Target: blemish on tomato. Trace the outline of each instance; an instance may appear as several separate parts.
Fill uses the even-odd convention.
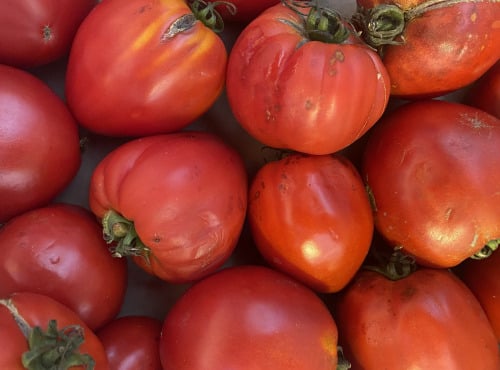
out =
[[[53,35],[52,28],[48,25],[44,25],[42,29],[42,36],[44,41],[49,41],[53,39]]]
[[[472,13],[470,17],[471,22],[475,22],[477,18],[477,13]]]

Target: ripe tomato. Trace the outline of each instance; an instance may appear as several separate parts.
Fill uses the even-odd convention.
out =
[[[69,107],[81,125],[96,133],[112,136],[139,136],[176,131],[188,125],[208,109],[220,94],[224,84],[227,54],[223,41],[208,27],[196,19],[185,0],[158,1],[136,0],[106,0],[96,6],[82,23],[75,37],[68,62],[66,80],[66,94]]]
[[[343,288],[354,275],[361,265],[369,250],[374,227],[371,206],[360,175],[348,160],[338,155],[316,156],[293,154],[280,160],[269,162],[260,169],[252,181],[249,194],[248,220],[256,246],[270,264],[294,277],[320,292],[335,292]]]
[[[477,2],[446,0],[442,1],[420,0],[357,0],[358,10],[353,18],[367,43],[378,50],[390,76],[392,95],[407,98],[439,96],[466,86],[476,80],[500,58],[500,29],[498,25],[500,6],[499,1],[489,0]]]
[[[86,370],[90,369],[99,370],[109,370],[108,361],[102,344],[93,331],[82,321],[80,317],[66,306],[51,298],[40,294],[25,292],[13,294],[0,300],[0,342],[2,346],[0,353],[0,368],[11,370],[40,369],[57,369]],[[93,361],[95,367],[89,367]]]
[[[2,40],[0,44],[0,63],[23,68],[43,65],[54,61],[66,55],[69,51],[74,36],[80,24],[95,5],[96,0],[2,0],[0,4],[0,36]]]
[[[13,218],[0,229],[0,240],[3,256],[0,260],[0,297],[19,291],[29,291],[47,295],[66,305],[81,317],[91,329],[95,330],[113,319],[119,312],[124,299],[127,281],[126,261],[112,258],[102,237],[102,230],[92,213],[82,207],[65,204],[54,204],[29,211]]]
[[[494,330],[498,342],[500,343],[500,255],[500,251],[496,251],[488,257],[483,259],[467,259],[456,267],[454,271],[469,288],[474,294],[483,307]]]
[[[488,70],[484,75],[471,86],[464,98],[464,103],[481,109],[495,116],[500,119],[500,60],[495,65]]]
[[[384,111],[389,97],[389,79],[381,60],[377,54],[360,41],[355,33],[337,13],[328,8],[310,8],[307,16],[291,6],[279,4],[268,9],[247,26],[239,35],[230,53],[226,80],[228,101],[235,118],[248,133],[262,143],[272,147],[288,149],[311,154],[328,154],[347,147],[364,134],[380,117]],[[318,24],[328,24],[328,33],[317,30]]]
[[[146,316],[124,316],[116,319],[106,325],[96,333],[103,345],[109,362],[109,370],[163,370],[161,366],[159,351],[159,342],[162,325],[161,320]]]
[[[268,369],[279,370],[327,370],[335,369],[337,364],[337,331],[335,322],[325,304],[310,290],[287,276],[269,268],[253,265],[245,265],[222,270],[202,280],[194,285],[179,299],[168,313],[165,319],[160,340],[160,356],[164,370],[188,370],[211,369],[254,370]]]
[[[337,296],[334,314],[338,324],[340,343],[346,357],[351,363],[353,369],[375,370],[384,369],[398,370],[415,369],[433,369],[466,370],[470,369],[499,370],[500,360],[496,339],[486,316],[478,301],[464,284],[447,269],[438,269],[422,268],[396,280],[392,280],[377,271],[361,270],[348,287]]]
[[[500,237],[500,158],[498,151],[500,140],[500,120],[478,109],[461,104],[437,100],[422,100],[401,106],[384,117],[374,128],[365,147],[362,173],[373,199],[376,229],[393,245],[403,248],[405,252],[414,256],[420,264],[432,267],[452,267],[478,252],[487,244],[498,245]]]
[[[111,241],[116,241],[115,256],[132,255],[135,261],[147,271],[167,281],[184,282],[198,279],[214,271],[224,263],[235,247],[244,223],[247,204],[247,177],[244,165],[238,153],[213,134],[193,131],[153,136],[127,142],[113,151],[100,162],[92,175],[90,187],[90,207],[95,214],[103,220],[105,236]]]
[[[49,87],[29,73],[9,66],[0,65],[0,210],[0,223],[4,223],[12,217],[23,212],[46,204],[62,191],[75,176],[79,168],[81,159],[77,124],[60,98],[51,91]]]
[[[208,3],[214,3],[216,11],[217,10],[225,21],[247,23],[254,19],[262,12],[268,8],[279,3],[281,0],[254,0],[250,1],[246,0],[228,0],[227,2],[218,0],[207,0]],[[229,6],[226,4],[229,3]]]

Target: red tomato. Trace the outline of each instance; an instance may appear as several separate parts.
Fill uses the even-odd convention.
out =
[[[470,87],[464,99],[464,103],[476,107],[500,118],[500,60],[495,65],[488,70],[485,74]]]
[[[476,80],[500,58],[500,31],[499,20],[500,2],[492,0],[475,2],[447,0],[441,1],[417,0],[357,0],[358,12],[354,15],[354,19],[367,43],[378,49],[389,74],[391,83],[391,95],[410,98],[439,96],[466,86]]]
[[[97,216],[103,220],[105,235],[118,243],[115,249],[115,256],[133,255],[136,262],[145,270],[167,281],[184,282],[198,279],[214,271],[223,264],[233,251],[243,227],[247,204],[247,177],[244,165],[238,153],[213,134],[193,131],[153,136],[127,142],[113,151],[99,163],[92,176],[90,188],[90,207]]]
[[[314,156],[294,154],[277,161],[269,162],[258,171],[251,184],[249,195],[248,218],[253,238],[259,250],[270,264],[294,277],[320,292],[335,292],[343,288],[354,275],[361,265],[369,250],[373,232],[373,220],[371,206],[361,178],[354,166],[346,159],[340,156]]]
[[[464,283],[469,287],[483,307],[494,330],[498,342],[500,343],[500,256],[500,252],[496,251],[488,257],[484,259],[467,259],[459,265],[454,270]]]
[[[91,329],[95,330],[111,320],[119,313],[125,295],[127,280],[127,270],[126,261],[112,258],[108,251],[108,247],[102,236],[102,230],[92,213],[82,207],[65,204],[55,204],[29,211],[12,219],[0,229],[0,240],[3,256],[0,260],[0,297],[19,291],[29,291],[47,295],[66,305],[81,317]]]
[[[160,340],[160,356],[164,370],[188,370],[211,369],[252,370],[270,369],[277,370],[327,370],[335,369],[337,364],[337,332],[336,325],[329,311],[321,300],[310,290],[283,274],[269,268],[252,265],[246,265],[224,269],[202,280],[193,286],[179,299],[168,313],[165,319]]]
[[[247,26],[239,35],[233,47],[229,58],[226,83],[228,101],[236,119],[248,133],[262,143],[272,147],[288,149],[311,154],[328,154],[347,147],[360,137],[380,118],[386,107],[389,96],[389,81],[387,73],[378,55],[359,40],[353,30],[333,10],[312,8],[307,18],[296,10],[281,3],[268,9]],[[316,29],[316,21],[322,25],[326,23],[337,32],[328,40],[318,37],[326,35]],[[320,11],[324,12],[320,22],[317,18]]]
[[[114,320],[99,330],[96,334],[101,341],[106,352],[109,363],[109,370],[163,370],[161,366],[159,351],[159,342],[162,326],[162,322],[157,319],[145,316],[124,316]]]
[[[405,252],[414,256],[420,264],[432,267],[452,267],[478,252],[488,243],[500,239],[500,158],[498,151],[500,140],[500,120],[480,110],[461,104],[436,100],[423,100],[401,106],[383,118],[374,128],[365,148],[362,173],[373,199],[376,229],[393,245],[403,248]]]
[[[96,0],[1,0],[0,5],[0,36],[2,40],[0,44],[0,63],[20,67],[32,67],[47,64],[64,56],[69,52],[72,41],[79,25],[95,5]]]
[[[220,94],[224,84],[227,55],[224,43],[212,30],[196,19],[185,0],[158,1],[136,0],[106,0],[96,6],[82,23],[75,37],[68,64],[66,79],[66,93],[68,104],[80,124],[93,132],[110,136],[139,136],[176,131],[188,125],[208,109]]]
[[[340,343],[346,357],[352,364],[352,369],[374,370],[387,369],[393,370],[428,369],[467,370],[471,369],[496,370],[500,369],[500,358],[494,333],[479,303],[468,288],[448,270],[423,268],[401,279],[394,281],[377,272],[362,269],[349,286],[337,297],[334,313],[338,324]]]
[[[268,8],[279,3],[281,0],[227,0],[228,5],[226,1],[214,0],[207,0],[207,2],[216,4],[215,10],[220,13],[220,14],[225,21],[247,23],[254,19],[262,12]]]
[[[0,342],[2,346],[0,353],[0,368],[11,370],[37,369],[108,370],[108,363],[103,345],[91,329],[87,327],[80,317],[66,306],[47,296],[33,293],[24,292],[13,294],[0,300]],[[92,368],[89,363],[93,361],[96,366]]]
[[[74,177],[79,169],[81,157],[77,124],[60,98],[41,81],[27,72],[11,67],[0,65],[0,210],[0,223],[5,222],[12,217],[23,212],[46,204],[62,191]]]

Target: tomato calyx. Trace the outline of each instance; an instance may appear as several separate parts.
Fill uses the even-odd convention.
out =
[[[81,353],[77,350],[85,340],[82,326],[76,325],[70,325],[58,330],[56,320],[50,320],[46,331],[42,330],[39,326],[31,327],[22,316],[11,299],[0,299],[0,304],[7,308],[12,315],[17,325],[28,342],[28,351],[24,352],[21,359],[23,366],[28,370],[38,370],[45,369],[66,370],[76,366],[85,366],[86,369],[93,370],[95,366],[95,361],[90,355]]]
[[[469,258],[479,260],[487,258],[491,256],[498,248],[500,244],[500,239],[496,239],[489,241],[483,248],[472,256]]]
[[[125,218],[117,212],[113,210],[108,210],[102,219],[103,233],[103,237],[108,244],[115,243],[110,249],[113,257],[120,258],[127,256],[139,256],[144,258],[149,266],[150,260],[149,258],[151,251],[141,240],[138,236],[133,222]]]
[[[336,370],[347,370],[351,368],[352,367],[351,363],[347,360],[344,354],[343,349],[341,346],[337,346],[337,358],[338,358]]]
[[[382,260],[379,256],[375,256],[378,260],[379,263],[376,265],[364,265],[363,268],[364,269],[376,272],[381,274],[392,281],[396,281],[407,277],[414,272],[417,268],[416,260],[411,256],[404,254],[401,249],[396,247],[390,256],[387,262]]]
[[[311,41],[318,41],[326,43],[340,44],[346,41],[350,37],[351,33],[341,15],[337,12],[320,4],[319,0],[307,1],[285,0],[281,0],[282,4],[289,8],[302,17],[304,21],[304,32],[307,39]],[[308,9],[304,12],[302,9]]]
[[[233,3],[225,1],[219,1],[207,2],[203,0],[195,0],[190,3],[190,7],[193,14],[196,19],[200,21],[206,26],[216,33],[222,32],[224,28],[224,24],[223,19],[219,12],[214,9],[219,6],[225,6],[227,11],[232,15],[236,15],[237,9]]]

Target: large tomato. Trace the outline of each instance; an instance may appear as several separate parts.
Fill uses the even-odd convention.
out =
[[[0,37],[2,41],[0,45],[0,63],[6,64],[18,67],[31,67],[43,65],[65,56],[69,52],[73,38],[80,24],[95,5],[96,0],[1,0],[0,5]]]
[[[81,125],[96,133],[112,136],[139,136],[176,131],[188,125],[208,109],[220,94],[224,85],[227,53],[224,43],[219,36],[197,19],[185,0],[159,0],[155,1],[141,0],[106,0],[96,6],[82,23],[75,37],[68,62],[66,80],[66,96],[70,108]]]
[[[151,136],[127,142],[110,153],[95,167],[90,186],[90,207],[95,214],[103,220],[104,232],[110,242],[116,242],[114,256],[132,255],[137,263],[147,271],[165,280],[179,282],[195,280],[213,271],[222,265],[232,252],[241,233],[247,208],[247,177],[244,165],[238,153],[213,134],[189,131],[179,133]]]
[[[498,151],[500,140],[500,120],[478,109],[461,104],[437,100],[422,100],[401,106],[384,117],[374,128],[365,147],[362,173],[373,199],[376,229],[393,245],[402,248],[407,253],[412,255],[423,265],[434,267],[452,267],[478,252],[487,244],[493,249],[498,245],[500,237],[500,158]]]
[[[0,224],[14,216],[30,209],[45,205],[63,190],[75,176],[80,166],[80,147],[77,124],[61,99],[44,83],[27,72],[0,64],[0,217]]]
[[[225,1],[215,0],[207,0],[208,3],[214,3],[216,9],[225,21],[246,23],[249,22],[255,18],[262,12],[268,8],[279,3],[281,0],[229,0]]]
[[[354,21],[358,26],[365,41],[378,50],[390,76],[391,84],[391,95],[409,98],[439,96],[466,86],[476,80],[490,68],[500,57],[500,28],[498,24],[500,8],[500,3],[494,0],[476,1],[458,0],[357,0],[358,10],[354,16]]]
[[[126,260],[114,259],[108,251],[108,247],[102,236],[102,230],[92,213],[82,207],[66,204],[54,204],[32,210],[13,218],[0,229],[0,241],[3,256],[0,260],[0,297],[19,291],[29,291],[47,295],[65,304],[81,317],[91,329],[95,330],[111,320],[119,313],[125,294],[127,278]]]
[[[202,280],[194,285],[179,299],[168,313],[165,319],[160,340],[160,356],[164,370],[188,370],[211,369],[251,370],[271,369],[276,370],[326,370],[336,369],[337,361],[337,330],[335,322],[325,304],[310,290],[287,276],[276,271],[262,266],[248,265],[224,269]]]
[[[82,321],[80,317],[65,305],[47,296],[35,293],[23,292],[6,296],[0,299],[0,341],[2,350],[0,352],[0,368],[7,370],[44,369],[79,370],[109,370],[107,358],[102,343],[91,329]]]
[[[387,271],[387,277],[377,271],[361,270],[348,287],[341,292],[335,303],[334,312],[339,332],[339,341],[346,357],[352,363],[352,369],[376,370],[385,369],[396,370],[427,369],[467,370],[471,369],[496,370],[500,369],[500,359],[496,338],[485,314],[479,303],[472,293],[456,276],[446,269],[437,269],[423,268],[396,277],[392,272],[400,269],[395,263]]]
[[[338,155],[315,156],[296,154],[292,154],[280,160],[269,162],[260,169],[252,181],[249,194],[248,220],[256,246],[270,264],[294,277],[320,292],[332,292],[341,290],[354,275],[367,255],[371,243],[373,231],[373,218],[370,203],[361,178],[354,166],[346,159]]]
[[[268,9],[249,24],[239,35],[231,51],[229,59],[226,84],[228,101],[236,119],[248,133],[262,143],[272,147],[288,149],[311,154],[328,154],[345,148],[364,134],[381,116],[387,105],[390,87],[387,73],[378,55],[358,39],[356,34],[333,9],[316,7],[304,10],[282,3]]]
[[[471,85],[464,98],[464,103],[481,109],[495,116],[500,119],[500,59],[496,64],[489,69],[480,79],[476,81]]]

